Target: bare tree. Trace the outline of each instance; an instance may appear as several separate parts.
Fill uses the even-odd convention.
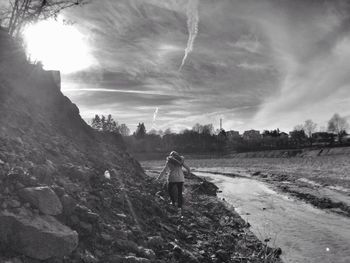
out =
[[[128,128],[126,124],[121,124],[119,128],[120,132],[121,135],[124,136],[128,136],[130,133],[130,129]]]
[[[310,138],[312,138],[312,134],[316,131],[317,125],[318,124],[314,123],[311,119],[307,119],[309,120],[306,120],[303,126],[303,129],[306,135]]]
[[[0,14],[0,19],[5,26],[7,26],[8,32],[11,36],[18,35],[26,24],[35,22],[41,20],[47,19],[51,17],[56,17],[63,10],[67,8],[75,6],[82,5],[88,2],[90,0],[8,0],[7,8],[4,8]]]
[[[304,122],[303,129],[308,138],[309,141],[311,146],[312,146],[313,142],[312,134],[316,131],[317,125],[318,124],[314,123],[311,119],[309,119]]]
[[[332,118],[328,121],[328,131],[334,133],[338,135],[338,141],[341,142],[343,136],[346,135],[347,128],[348,130],[349,128],[349,124],[346,119],[347,118],[342,117],[337,113],[335,113]]]

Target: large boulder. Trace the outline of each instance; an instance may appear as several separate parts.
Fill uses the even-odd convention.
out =
[[[51,258],[61,258],[71,253],[78,246],[78,236],[77,232],[72,230],[58,221],[54,217],[47,215],[38,215],[22,209],[18,215],[10,212],[5,211],[0,213],[0,241],[1,247],[23,254],[34,259],[45,260]]]
[[[49,215],[58,215],[62,213],[62,205],[60,200],[54,191],[50,188],[46,186],[44,187],[30,187],[22,189],[19,191],[19,195],[24,201],[29,203],[36,207],[43,213]]]

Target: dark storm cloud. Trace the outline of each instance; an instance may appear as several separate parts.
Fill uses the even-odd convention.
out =
[[[156,125],[161,128],[171,127],[178,129],[190,126],[197,122],[209,122],[218,123],[219,118],[224,118],[225,128],[245,129],[250,128],[289,128],[309,117],[322,123],[335,111],[350,114],[344,103],[339,105],[340,98],[350,98],[348,72],[350,55],[349,20],[349,1],[261,0],[201,0],[198,7],[199,21],[199,31],[194,41],[193,51],[189,54],[181,71],[179,70],[188,38],[186,9],[188,0],[98,0],[82,9],[77,9],[68,14],[77,22],[76,26],[89,37],[92,53],[96,60],[95,66],[87,72],[64,77],[66,93],[81,106],[83,116],[96,113],[114,113],[131,124],[146,120],[146,126],[151,124],[155,108],[159,108]]]

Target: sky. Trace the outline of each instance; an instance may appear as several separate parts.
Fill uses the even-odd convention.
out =
[[[309,118],[323,127],[336,111],[342,116],[350,117],[350,1],[342,0],[168,0],[95,0],[81,8],[74,8],[64,13],[65,18],[74,21],[74,27],[82,33],[89,48],[90,63],[86,69],[62,75],[62,90],[79,108],[83,118],[88,121],[96,114],[110,114],[120,123],[126,123],[133,131],[139,122],[144,122],[147,130],[170,128],[174,131],[190,128],[196,123],[206,124],[211,122],[217,129],[222,118],[224,130],[274,129],[289,131]]]

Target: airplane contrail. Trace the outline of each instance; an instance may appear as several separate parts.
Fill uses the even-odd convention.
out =
[[[199,0],[188,0],[187,11],[187,24],[189,35],[186,48],[185,49],[185,53],[181,64],[179,68],[179,72],[181,70],[184,65],[189,54],[190,53],[192,52],[195,39],[198,33],[199,14],[198,11]]]
[[[157,117],[158,111],[158,109],[160,108],[156,107],[153,117],[153,122],[155,122]]]

